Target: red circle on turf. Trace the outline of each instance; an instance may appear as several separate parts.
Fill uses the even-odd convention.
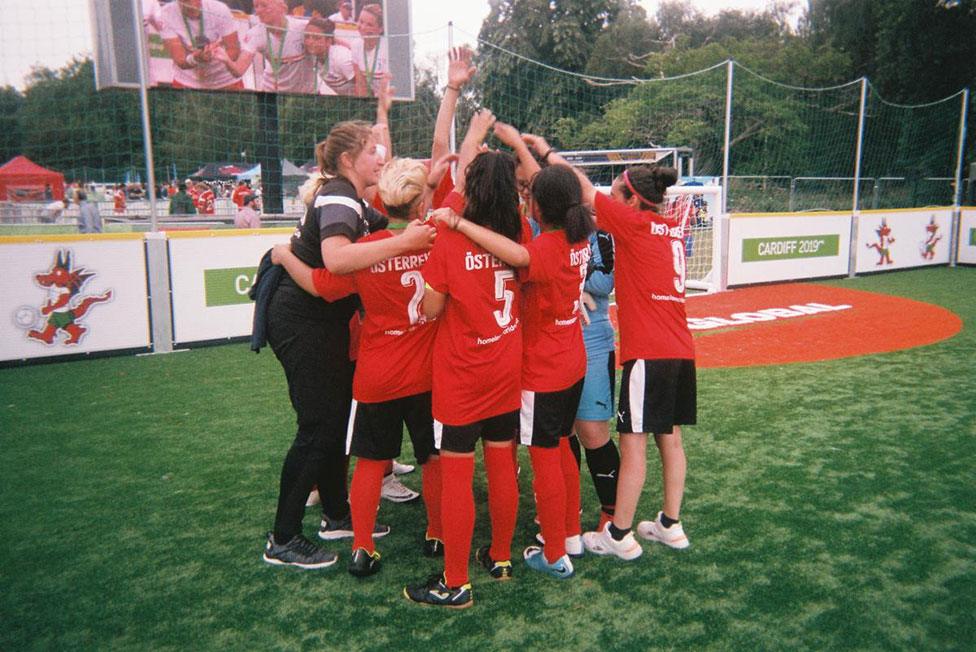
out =
[[[717,319],[735,322],[704,330],[694,329],[697,368],[753,366],[822,361],[902,350],[931,344],[953,337],[962,329],[962,319],[943,307],[899,297],[857,290],[802,283],[750,287],[721,293],[689,297],[686,306],[688,319]],[[782,316],[805,310],[819,312],[794,316]]]

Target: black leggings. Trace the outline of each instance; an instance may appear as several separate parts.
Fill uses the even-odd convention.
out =
[[[276,541],[284,543],[301,532],[306,500],[313,486],[317,484],[324,514],[330,518],[343,519],[349,514],[347,483],[348,458],[345,454],[345,439],[352,395],[353,365],[349,359],[349,341],[348,320],[355,307],[354,302],[327,304],[284,282],[270,302],[268,313],[268,337],[270,345],[285,371],[291,402],[297,416],[297,433],[282,466],[274,533]]]

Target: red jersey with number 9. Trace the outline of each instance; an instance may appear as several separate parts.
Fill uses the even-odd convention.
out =
[[[546,231],[525,245],[530,254],[530,264],[522,273],[524,300],[524,332],[523,336],[524,358],[522,373],[523,389],[538,392],[553,392],[567,389],[586,375],[586,355],[580,322],[581,298],[590,253],[589,240],[573,244],[568,242],[564,230]]]
[[[598,192],[594,203],[598,227],[613,234],[616,252],[615,287],[620,335],[621,362],[637,359],[695,359],[694,345],[687,323],[685,307],[685,260],[682,223],[671,221],[652,211],[639,211]]]
[[[333,301],[358,292],[365,310],[360,336],[360,344],[353,385],[353,397],[361,403],[377,403],[431,391],[431,364],[435,333],[435,322],[428,322],[419,310],[425,287],[421,269],[428,257],[428,253],[419,251],[394,256],[350,275],[334,275],[324,268],[312,269],[313,282],[319,295],[327,301]],[[360,238],[358,242],[369,242],[396,236],[385,228]]]
[[[433,417],[447,425],[464,425],[519,409],[521,402],[522,325],[519,284],[514,270],[458,232],[441,225],[423,272],[426,282],[435,290],[448,296],[444,311],[439,319],[433,357]]]

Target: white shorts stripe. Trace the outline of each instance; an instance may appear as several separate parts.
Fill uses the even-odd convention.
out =
[[[631,421],[632,432],[637,433],[641,433],[645,432],[644,425],[645,416],[644,411],[646,375],[645,370],[645,363],[643,359],[637,359],[631,369],[628,383],[629,395],[629,406]]]
[[[350,416],[348,421],[346,441],[345,452],[346,456],[350,454],[351,444],[353,437],[358,402],[353,398],[351,405]]]
[[[532,391],[524,390],[521,393],[520,426],[520,442],[524,445],[528,446],[532,444],[533,438],[534,406],[536,394]]]
[[[443,424],[434,418],[433,423],[433,428],[434,444],[435,452],[440,451],[441,447],[443,428]]]
[[[354,210],[361,219],[362,217],[362,207],[359,202],[353,199],[346,197],[334,195],[320,195],[315,198],[314,204],[314,208],[331,205],[340,205]]]

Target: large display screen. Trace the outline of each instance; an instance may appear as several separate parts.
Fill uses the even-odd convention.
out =
[[[310,95],[375,97],[386,83],[393,87],[396,99],[414,99],[409,0],[140,0],[142,25],[138,30],[148,56],[149,86],[207,90],[272,92]],[[99,87],[138,85],[137,69],[133,70],[136,25],[131,0],[91,1],[96,42]]]

